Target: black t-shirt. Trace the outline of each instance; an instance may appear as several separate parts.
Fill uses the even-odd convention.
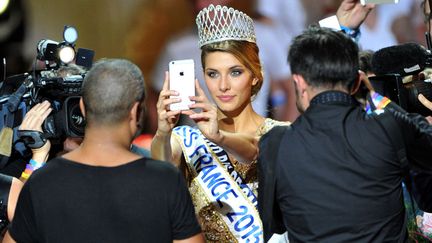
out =
[[[144,158],[116,167],[102,167],[85,165],[61,158],[55,158],[39,170],[34,172],[23,188],[18,200],[15,216],[10,228],[10,233],[17,242],[170,242],[191,237],[198,234],[201,230],[196,219],[192,202],[182,175],[175,167],[167,162],[156,161]]]

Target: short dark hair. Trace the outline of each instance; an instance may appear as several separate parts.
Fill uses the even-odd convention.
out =
[[[82,95],[86,113],[86,119],[87,123],[104,124],[104,125],[115,124],[121,121],[127,117],[131,108],[135,102],[142,102],[145,97],[144,79],[141,70],[134,64],[128,60],[118,59],[102,59],[94,64],[84,78],[82,90]]]
[[[300,35],[294,39],[289,51],[288,59],[292,73],[302,75],[310,86],[315,87],[333,88],[340,85],[348,89],[353,85],[358,76],[359,65],[358,54],[359,50],[357,44],[346,35],[341,32],[337,32],[327,28],[321,28],[317,26],[311,26]]]

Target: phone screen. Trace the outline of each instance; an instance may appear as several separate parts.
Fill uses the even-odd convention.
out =
[[[169,77],[170,75],[169,89],[177,91],[179,94],[178,98],[180,98],[182,102],[171,104],[170,106],[170,110],[190,110],[189,105],[195,103],[188,98],[191,96],[195,96],[195,76],[194,61],[191,59],[186,59],[184,60],[174,60],[169,63]]]
[[[389,4],[391,3],[396,4],[400,1],[398,0],[362,0],[360,1],[362,5],[365,5],[370,3],[371,4]]]

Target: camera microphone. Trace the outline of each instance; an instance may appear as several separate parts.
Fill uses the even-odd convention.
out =
[[[428,53],[426,49],[420,45],[415,43],[408,43],[404,44],[398,45],[383,48],[375,52],[372,58],[372,70],[377,76],[381,75],[392,74],[399,74],[401,77],[417,73],[421,71],[425,68],[428,56]]]

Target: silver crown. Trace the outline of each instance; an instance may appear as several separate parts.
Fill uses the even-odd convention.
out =
[[[196,23],[198,28],[199,42],[199,46],[201,47],[207,44],[227,40],[241,40],[256,43],[256,39],[253,22],[251,18],[243,12],[224,6],[219,5],[215,6],[211,4],[199,12],[196,18]]]

